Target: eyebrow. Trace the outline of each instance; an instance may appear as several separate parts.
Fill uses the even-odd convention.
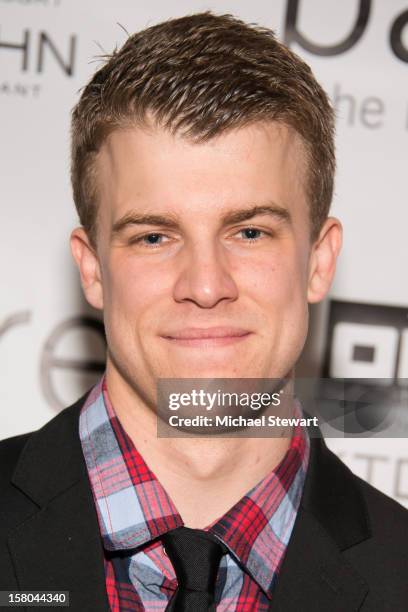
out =
[[[225,214],[222,218],[224,224],[231,224],[249,220],[254,217],[260,215],[267,215],[272,216],[279,220],[289,223],[291,222],[291,215],[287,209],[275,203],[272,203],[267,205],[258,205],[244,209],[231,211]]]
[[[275,203],[265,205],[257,205],[247,208],[229,211],[222,216],[222,223],[226,225],[247,221],[258,215],[268,215],[286,223],[291,223],[291,215],[287,209]],[[177,219],[174,215],[142,214],[134,212],[127,213],[113,224],[112,234],[117,234],[130,225],[153,225],[165,227],[171,229],[179,229],[179,223]]]

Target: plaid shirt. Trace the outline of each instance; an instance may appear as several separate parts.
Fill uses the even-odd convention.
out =
[[[163,611],[177,588],[177,581],[173,567],[165,553],[160,539],[161,535],[184,524],[175,506],[122,427],[109,400],[104,377],[93,389],[82,409],[80,417],[80,437],[96,507],[105,554],[106,589],[112,612],[133,611]],[[278,466],[244,496],[225,514],[206,528],[220,539],[230,551],[222,557],[216,583],[215,598],[217,612],[267,612],[298,509],[309,458],[309,438],[303,428],[296,428],[289,449]]]

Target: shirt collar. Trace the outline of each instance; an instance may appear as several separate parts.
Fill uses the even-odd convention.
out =
[[[95,503],[104,547],[108,550],[132,549],[143,546],[168,531],[184,525],[181,517],[169,496],[154,474],[147,465],[122,426],[109,399],[105,378],[102,378],[89,395],[81,411],[79,429],[81,442]],[[294,430],[289,449],[278,465],[226,513],[206,528],[215,535],[227,546],[231,554],[252,576],[267,595],[271,596],[298,510],[308,464],[310,443],[307,431],[298,425]],[[296,412],[301,415],[301,409],[299,404]]]

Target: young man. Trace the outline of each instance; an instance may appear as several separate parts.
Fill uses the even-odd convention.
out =
[[[204,13],[165,22],[133,35],[90,80],[73,112],[72,147],[72,184],[81,226],[72,232],[71,245],[88,303],[103,312],[108,347],[105,376],[93,390],[38,431],[1,442],[0,590],[69,590],[71,610],[192,610],[371,611],[408,609],[408,511],[356,477],[326,447],[322,439],[309,438],[306,428],[295,427],[290,437],[157,436],[157,382],[161,379],[293,379],[294,367],[303,348],[308,328],[308,304],[322,300],[330,288],[341,243],[341,224],[329,215],[334,173],[333,114],[328,99],[305,63],[276,40],[271,30],[246,25],[235,18]]]

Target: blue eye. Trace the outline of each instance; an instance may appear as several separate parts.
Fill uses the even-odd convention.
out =
[[[166,236],[162,235],[164,234],[151,232],[134,238],[129,241],[129,244],[134,245],[134,244],[139,245],[146,246],[150,248],[159,247],[162,243],[162,239]]]
[[[145,241],[146,241],[147,244],[152,244],[150,245],[158,244],[162,235],[157,233],[153,233],[145,235],[141,239]]]
[[[246,228],[242,230],[240,230],[244,235],[245,233],[245,238],[250,241],[254,241],[258,238],[259,238],[261,233],[263,233],[261,230],[253,228]]]

